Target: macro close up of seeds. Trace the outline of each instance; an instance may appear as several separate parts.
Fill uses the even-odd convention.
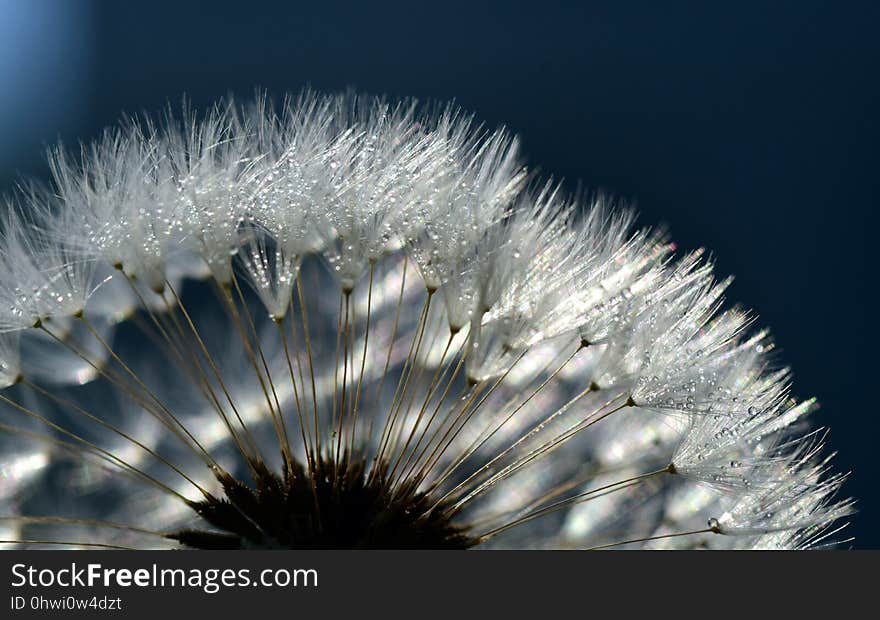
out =
[[[808,549],[839,544],[854,503],[838,493],[845,477],[832,468],[823,430],[808,424],[817,402],[797,399],[770,337],[747,310],[724,303],[729,279],[717,278],[705,252],[678,253],[665,232],[637,226],[632,211],[603,195],[574,194],[525,168],[515,135],[483,126],[454,105],[429,105],[354,94],[325,95],[307,92],[275,102],[261,95],[249,102],[223,101],[203,115],[184,107],[157,119],[131,117],[80,148],[50,151],[51,183],[24,183],[5,200],[0,223],[0,541],[9,548],[269,549],[273,548]]]

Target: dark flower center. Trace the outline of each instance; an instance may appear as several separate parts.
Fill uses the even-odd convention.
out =
[[[338,465],[328,460],[316,460],[313,474],[297,462],[290,463],[280,477],[260,462],[252,466],[253,487],[224,472],[217,475],[223,487],[225,498],[210,498],[189,504],[215,530],[189,529],[167,535],[190,549],[233,549],[254,548],[273,549],[466,549],[478,542],[467,535],[466,529],[452,524],[447,505],[435,506],[431,497],[404,484],[391,491],[381,473],[388,468],[379,465],[378,474],[369,475],[365,461],[342,459]]]

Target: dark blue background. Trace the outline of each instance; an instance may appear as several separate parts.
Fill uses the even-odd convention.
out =
[[[880,438],[877,397],[876,267],[878,182],[880,4],[852,2],[701,3],[616,2],[612,8],[581,3],[509,2],[485,6],[450,2],[386,4],[382,3],[120,2],[0,0],[0,185],[10,187],[17,171],[43,177],[42,146],[62,137],[69,142],[94,136],[124,111],[156,110],[185,93],[200,107],[229,92],[247,96],[259,85],[276,94],[309,84],[324,91],[352,86],[375,93],[457,100],[491,125],[505,123],[522,136],[530,163],[575,183],[606,189],[635,202],[645,223],[666,223],[683,249],[705,246],[716,253],[720,273],[737,275],[730,297],[755,309],[762,323],[772,326],[785,360],[795,368],[797,394],[819,396],[824,406],[817,420],[832,427],[830,444],[840,452],[837,467],[854,471],[846,492],[859,498],[860,513],[851,527],[858,547],[880,547],[877,524]]]

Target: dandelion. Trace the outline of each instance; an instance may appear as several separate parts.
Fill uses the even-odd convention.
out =
[[[845,476],[831,473],[822,433],[805,425],[816,402],[793,400],[788,369],[777,366],[767,332],[752,330],[748,312],[722,304],[728,280],[716,281],[711,262],[700,251],[678,257],[664,234],[635,227],[632,212],[604,197],[569,196],[556,182],[538,179],[523,166],[516,138],[505,130],[488,130],[453,105],[432,108],[349,93],[327,97],[309,92],[276,105],[263,96],[245,105],[227,100],[200,117],[187,108],[158,122],[132,118],[76,151],[51,151],[52,184],[26,187],[7,200],[0,230],[0,535],[7,546],[130,548],[809,548],[831,544],[853,503],[835,498]]]

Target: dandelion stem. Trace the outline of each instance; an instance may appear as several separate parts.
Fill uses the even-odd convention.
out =
[[[600,420],[630,405],[628,401],[594,419],[578,422],[553,439],[527,453],[523,458],[504,468],[454,504],[453,509],[458,510],[466,503],[500,481],[512,475],[537,458],[543,455]],[[569,401],[561,408],[518,440],[515,444],[498,455],[463,482],[455,487],[443,497],[448,496],[462,488],[477,475],[487,470],[499,460],[524,441],[544,429],[548,423],[566,411],[580,399],[596,387],[592,385]]]
[[[214,360],[207,348],[192,319],[171,283],[166,280],[166,284],[174,297],[190,329],[198,344],[203,355],[208,363],[238,422],[244,431],[248,441],[251,445],[255,456],[259,455],[257,447],[234,402],[229,391],[226,386]],[[251,468],[253,456],[244,448],[243,443],[237,441],[237,434],[233,433],[233,438],[236,442],[237,448]]]
[[[66,541],[34,540],[35,539],[20,539],[18,540],[0,540],[0,544],[22,544],[45,545],[67,545],[94,548],[100,548],[118,550],[128,550],[133,551],[137,548],[105,543]]]
[[[524,400],[507,415],[499,424],[495,425],[494,429],[486,435],[481,437],[462,454],[460,459],[456,462],[456,466],[465,461],[478,451],[487,442],[548,385],[559,376],[563,370],[577,355],[577,354],[587,346],[583,343],[574,351]],[[455,467],[445,472],[436,482],[435,486],[440,484],[454,471]],[[575,400],[577,400],[591,391],[592,386],[590,386],[587,391],[581,393]],[[515,448],[517,444],[507,449],[507,452]],[[499,454],[499,458],[503,456]]]
[[[634,484],[662,474],[670,473],[670,468],[661,469],[605,485],[576,495],[554,503],[529,513],[504,525],[491,530],[480,536],[482,542],[514,527],[553,513],[575,504],[582,503],[594,498],[598,493],[626,488]]]
[[[694,535],[710,533],[716,533],[712,528],[707,528],[705,529],[697,530],[639,538],[622,541],[596,546],[585,549],[587,551],[591,551],[605,549],[613,547],[642,542]]]
[[[139,299],[143,309],[161,335],[163,341],[159,342],[157,337],[143,320],[136,314],[133,320],[140,329],[158,344],[156,348],[164,353],[173,352],[177,365],[184,371],[214,409],[235,440],[234,432],[207,377],[198,358],[189,348],[181,349],[170,336],[166,328],[147,303],[132,281],[124,272],[119,271],[124,275],[132,290]],[[170,328],[175,329],[178,338],[182,343],[185,339],[183,330],[167,298],[163,294],[162,298],[171,324]],[[189,363],[184,358],[184,349],[189,357]]]
[[[392,398],[388,416],[385,423],[377,452],[376,460],[380,462],[391,439],[398,415],[399,409],[395,407],[400,393],[408,377],[407,372],[414,361],[413,352],[416,348],[416,342],[420,339],[419,335],[423,333],[423,324],[428,313],[433,292],[429,290],[424,301],[417,325],[401,373],[395,392]]]
[[[210,466],[215,464],[213,458],[188,430],[155,395],[146,390],[148,396],[173,423],[177,428],[167,421],[160,412],[153,409],[142,396],[138,394],[122,380],[96,364],[74,346],[58,337],[54,332],[41,325],[40,329],[58,343],[68,349],[84,361],[109,383],[117,388],[135,402],[141,406],[171,432],[201,459]],[[180,433],[181,430],[186,437]]]
[[[467,356],[468,349],[466,349],[459,357],[459,359],[427,423],[426,423],[424,432],[420,435],[419,440],[414,448],[412,453],[415,457],[409,470],[404,476],[406,478],[415,475],[416,468],[443,428],[443,421],[434,430],[418,454],[416,453],[422,441],[427,437],[428,429],[430,429],[449,393],[460,371],[464,366]],[[418,480],[422,480],[429,470],[427,468],[423,468],[418,476]],[[429,462],[434,453],[433,452],[425,463]]]
[[[299,393],[295,377],[286,335],[283,324],[286,318],[282,317],[274,321],[277,327],[282,344],[290,376],[301,434],[310,476],[314,476],[314,471],[312,459],[313,449],[311,442],[311,438],[307,438],[306,426],[304,421]]]
[[[254,322],[237,278],[233,270],[232,277],[232,282],[239,298],[258,354],[269,385],[274,403],[274,410],[271,402],[268,402],[283,458],[289,463],[292,459],[290,442],[283,414],[275,386],[260,341]],[[265,384],[257,368],[257,373],[265,393]],[[250,344],[246,343],[246,347],[250,348]],[[266,394],[267,402],[270,395]]]
[[[343,365],[342,388],[340,403],[338,426],[336,433],[336,451],[335,466],[338,467],[340,459],[342,455],[341,450],[342,443],[343,427],[345,416],[346,403],[348,388],[347,384],[349,367],[349,339],[348,332],[349,330],[351,291],[344,291],[344,316],[342,336],[343,346]]]
[[[408,261],[404,259],[403,264],[400,290],[397,299],[395,313],[389,345],[387,349],[383,371],[374,396],[374,401],[379,402],[381,398],[385,382],[387,377],[398,329],[403,298],[405,290]],[[374,456],[374,463],[378,464],[380,456],[381,449],[385,428],[383,423],[382,434],[378,443],[378,447]],[[373,438],[374,423],[378,413],[377,411],[370,419],[370,424],[367,436],[368,440]],[[370,472],[368,476],[368,481],[371,481],[376,475],[378,468],[374,467]],[[386,416],[386,425],[388,419]]]
[[[0,516],[0,521],[24,523],[53,524],[65,524],[82,525],[122,530],[163,538],[167,537],[163,532],[112,522],[80,518],[45,516]]]
[[[17,410],[81,444],[87,448],[100,454],[110,461],[119,465],[137,475],[162,490],[185,502],[189,501],[182,495],[138,468],[128,463],[119,457],[72,432],[67,430],[28,408],[12,400],[0,393],[0,400],[8,404]]]
[[[304,337],[309,365],[314,421],[316,447],[315,452],[316,457],[319,458],[321,454],[321,442],[319,426],[317,397],[312,348],[309,330],[309,326],[307,309],[304,298],[300,273],[298,271],[296,281],[297,294],[300,306],[303,326]]]
[[[393,479],[394,474],[409,446],[419,429],[423,417],[440,377],[444,362],[454,339],[455,333],[450,332],[439,363],[429,386],[422,406],[416,418],[412,428],[404,444],[399,453],[396,463],[389,473],[389,479]],[[409,458],[402,466],[405,470],[427,431],[427,426],[422,432],[418,443],[414,446],[413,451]]]
[[[172,463],[141,442],[109,423],[99,418],[67,399],[61,397],[23,377],[20,382],[57,403],[70,409],[82,415],[88,419],[107,429],[140,448],[174,471],[198,489],[204,496],[210,496],[206,490]]]
[[[355,395],[352,422],[350,454],[354,455],[355,445],[355,440],[361,392],[366,364],[371,320],[371,314],[375,261],[371,260],[369,264],[369,276],[367,300],[367,306],[363,348],[357,385]]]

